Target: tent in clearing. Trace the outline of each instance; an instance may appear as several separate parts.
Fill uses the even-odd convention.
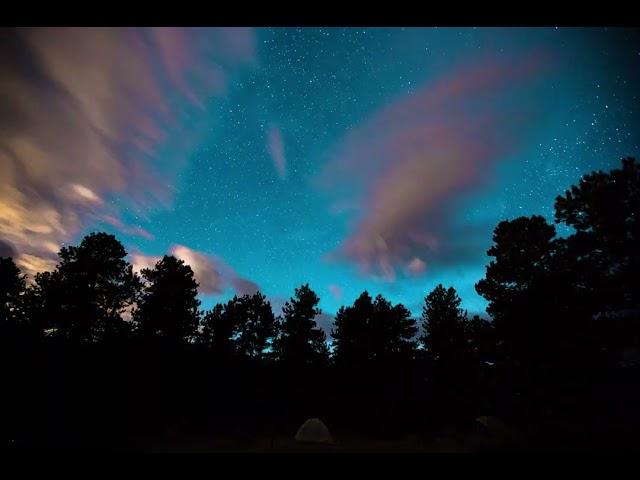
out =
[[[299,443],[320,444],[333,444],[333,439],[328,429],[322,421],[317,418],[312,418],[305,421],[298,430],[295,436],[295,440]]]

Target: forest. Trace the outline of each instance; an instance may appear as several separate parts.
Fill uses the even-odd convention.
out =
[[[587,173],[555,199],[553,224],[538,214],[502,221],[495,227],[484,277],[477,282],[476,290],[488,303],[487,318],[467,314],[454,287],[439,285],[425,295],[419,319],[404,306],[365,291],[352,303],[337,310],[329,336],[317,325],[320,299],[308,283],[297,287],[277,316],[264,293],[237,296],[206,311],[202,309],[192,267],[167,254],[153,267],[135,273],[123,245],[115,236],[102,232],[88,234],[76,245],[62,247],[56,268],[27,279],[11,257],[0,258],[0,346],[3,398],[1,440],[4,449],[130,449],[160,443],[188,444],[202,438],[235,438],[239,442],[293,435],[305,418],[322,418],[338,441],[353,433],[369,439],[401,439],[410,435],[432,440],[474,434],[480,427],[476,419],[485,416],[505,419],[527,438],[522,448],[560,447],[625,449],[638,447],[634,432],[640,425],[640,168],[635,158],[625,158],[617,169]],[[566,236],[556,232],[558,226],[569,227]]]

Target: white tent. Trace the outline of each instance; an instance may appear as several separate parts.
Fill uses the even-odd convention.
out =
[[[295,440],[299,443],[330,444],[333,444],[333,439],[328,429],[322,421],[317,418],[313,418],[306,420],[298,430],[295,436]]]

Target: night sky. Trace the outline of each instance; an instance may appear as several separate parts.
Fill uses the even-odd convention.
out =
[[[3,249],[13,252],[26,273],[51,268],[60,245],[77,242],[89,231],[104,230],[115,234],[124,243],[136,268],[151,264],[161,255],[171,252],[191,264],[200,283],[203,307],[260,288],[277,310],[299,284],[308,282],[320,297],[325,321],[343,304],[351,303],[364,289],[402,303],[418,315],[425,295],[438,283],[455,286],[470,313],[484,313],[485,303],[473,288],[484,273],[492,231],[500,220],[538,213],[553,221],[553,199],[587,172],[618,167],[621,158],[640,154],[640,42],[637,32],[615,29],[539,28],[244,28],[240,29],[2,30],[0,78],[0,179],[0,235]]]

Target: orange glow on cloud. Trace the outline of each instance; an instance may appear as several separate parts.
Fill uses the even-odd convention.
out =
[[[0,48],[4,60],[0,66],[0,100],[3,110],[0,120],[3,132],[0,145],[0,238],[15,248],[27,273],[50,267],[54,258],[52,246],[72,241],[77,234],[92,223],[106,222],[126,233],[152,238],[142,226],[125,226],[117,208],[108,199],[115,196],[143,209],[167,201],[171,194],[169,186],[181,163],[160,161],[160,152],[173,141],[172,159],[179,158],[184,138],[191,139],[192,133],[180,130],[178,108],[201,107],[212,97],[223,95],[230,76],[237,67],[252,64],[255,56],[253,29],[111,28],[40,28],[6,30]]]

